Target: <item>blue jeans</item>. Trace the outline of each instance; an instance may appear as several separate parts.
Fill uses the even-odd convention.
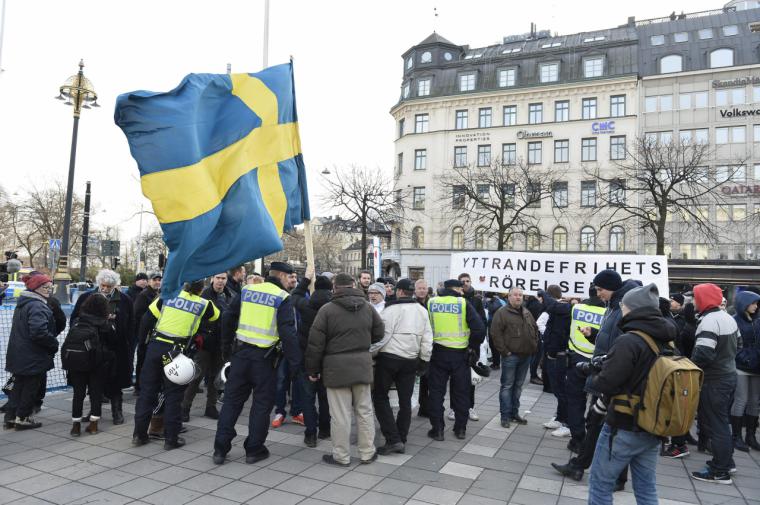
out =
[[[520,403],[520,397],[525,379],[530,366],[531,356],[520,356],[513,354],[509,356],[502,356],[501,363],[501,386],[499,398],[500,402],[501,419],[505,420],[516,418],[518,414]]]
[[[568,404],[565,389],[565,375],[567,367],[567,357],[563,355],[558,356],[553,359],[546,355],[544,362],[544,369],[546,373],[544,380],[548,380],[552,391],[557,401],[556,421],[567,425],[568,417],[567,413],[568,409]]]
[[[619,429],[615,434],[610,448],[610,442],[613,430],[606,422],[599,435],[589,476],[589,486],[588,505],[612,505],[615,485],[620,474],[626,466],[630,465],[633,489],[637,505],[658,505],[656,486],[656,469],[658,453],[660,442],[658,438],[643,431],[636,432]]]
[[[302,406],[302,394],[303,388],[299,386],[297,382],[291,380],[290,375],[290,365],[286,359],[282,359],[278,366],[277,373],[277,386],[275,400],[275,413],[278,414],[286,415],[287,394],[289,390],[291,394],[291,408],[290,413],[291,417],[303,413]]]

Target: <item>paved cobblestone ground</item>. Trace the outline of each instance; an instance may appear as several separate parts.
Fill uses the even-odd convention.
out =
[[[564,480],[549,467],[549,462],[568,460],[567,439],[556,439],[540,426],[554,411],[554,398],[533,385],[524,389],[521,410],[530,410],[528,425],[506,430],[500,428],[498,410],[498,380],[493,378],[478,387],[476,402],[481,421],[469,423],[466,440],[458,441],[448,427],[445,442],[431,441],[426,435],[429,425],[426,419],[414,417],[405,455],[381,456],[375,464],[359,465],[356,458],[348,469],[321,464],[321,455],[330,450],[330,441],[321,441],[315,450],[303,446],[303,428],[289,423],[269,433],[268,447],[273,456],[254,465],[245,465],[242,441],[247,431],[247,417],[241,417],[229,462],[218,468],[211,460],[215,422],[202,417],[203,399],[198,395],[186,435],[186,447],[166,452],[158,442],[137,448],[131,447],[132,419],[128,414],[126,424],[114,427],[108,420],[111,411],[105,408],[101,434],[69,438],[71,395],[66,393],[49,396],[38,419],[44,423],[42,429],[24,432],[5,431],[0,434],[0,502],[17,505],[45,503],[66,504],[268,504],[397,504],[488,505],[504,503],[531,505],[581,505],[587,499],[587,477],[580,483]],[[732,486],[694,482],[687,473],[701,467],[707,457],[694,451],[689,457],[678,460],[658,459],[657,477],[661,505],[702,504],[760,504],[760,453],[735,454],[738,471]],[[615,494],[616,504],[636,504],[631,491]],[[128,393],[124,412],[133,412],[134,400]],[[377,443],[383,443],[378,429]]]

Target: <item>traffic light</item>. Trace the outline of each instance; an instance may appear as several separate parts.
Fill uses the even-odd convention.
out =
[[[120,263],[120,258],[118,257],[113,257],[112,260],[112,269],[115,270],[117,269]]]
[[[158,268],[162,270],[163,270],[166,260],[165,256],[163,253],[159,253],[158,258]]]

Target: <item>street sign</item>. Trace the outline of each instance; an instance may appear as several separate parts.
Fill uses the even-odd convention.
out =
[[[119,256],[120,252],[120,241],[116,240],[101,240],[101,252],[102,256]]]
[[[49,249],[52,251],[60,251],[61,249],[61,239],[49,239]]]

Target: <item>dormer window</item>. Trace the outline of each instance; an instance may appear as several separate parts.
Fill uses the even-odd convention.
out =
[[[483,57],[484,51],[474,51],[469,53],[465,56],[465,59],[474,59]]]
[[[430,51],[427,51],[423,52],[420,58],[420,63],[430,63],[432,60],[432,54]]]
[[[522,47],[512,47],[510,48],[504,49],[502,52],[502,54],[513,54],[522,51]]]
[[[606,39],[606,37],[601,35],[595,35],[597,36],[592,36],[586,37],[583,39],[583,43],[587,43],[599,41],[602,41]]]
[[[552,63],[544,63],[540,65],[540,83],[556,82],[558,80],[559,68],[559,62],[554,62]]]
[[[403,86],[402,95],[404,99],[409,98],[410,92],[410,85],[411,84],[407,83]]]
[[[459,79],[459,91],[471,91],[475,89],[475,83],[476,77],[475,73],[468,73],[464,74],[460,74]]]
[[[548,42],[541,45],[541,48],[544,49],[549,48],[560,47],[562,44],[562,42],[557,41],[555,42]]]
[[[444,59],[447,61],[451,61],[453,57],[451,53],[449,52],[445,52],[444,55]]]
[[[583,60],[584,68],[584,77],[587,78],[601,77],[603,74],[604,58],[601,56],[586,58]]]
[[[411,69],[413,65],[413,61],[412,57],[409,57],[406,62],[406,68],[407,70]]]

